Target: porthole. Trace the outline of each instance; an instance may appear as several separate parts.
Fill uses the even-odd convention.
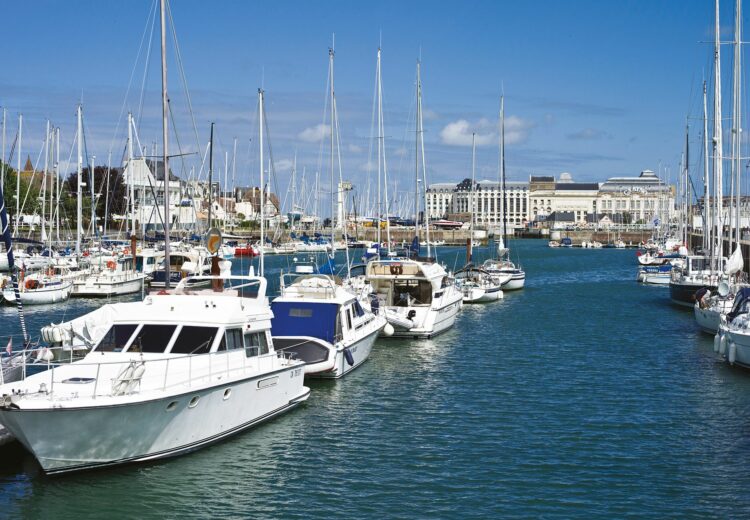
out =
[[[231,388],[227,388],[224,392],[223,399],[226,400],[231,396],[231,392],[232,392]]]
[[[177,404],[177,402],[175,401],[173,401],[169,403],[166,408],[166,411],[172,411],[176,408]]]
[[[190,401],[188,407],[190,408],[194,408],[198,403],[200,399],[200,396],[194,396]]]

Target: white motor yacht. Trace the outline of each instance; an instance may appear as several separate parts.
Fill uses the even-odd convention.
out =
[[[124,256],[122,257],[110,257],[102,260],[92,273],[74,281],[72,296],[77,297],[109,297],[137,293],[143,290],[146,275],[134,269],[132,256]]]
[[[725,357],[730,364],[737,364],[750,369],[750,288],[745,287],[737,291],[732,308],[727,314],[721,315],[719,328],[714,340],[714,351]]]
[[[169,294],[148,296],[141,302],[120,304],[110,329],[84,358],[0,387],[0,421],[37,459],[46,473],[57,473],[179,455],[214,443],[291,409],[307,399],[310,391],[304,384],[304,363],[276,352],[270,333],[271,313],[266,297],[266,279],[225,275],[206,278],[211,288],[192,290],[185,279]]]
[[[18,284],[18,293],[21,303],[25,305],[50,304],[66,301],[69,297],[72,291],[72,281],[64,279],[55,275],[50,276],[45,273],[34,273],[21,277]],[[17,301],[16,294],[12,283],[6,283],[2,293],[6,303],[14,305]]]
[[[371,260],[367,265],[365,278],[372,286],[377,296],[377,305],[394,329],[393,337],[429,338],[448,330],[455,322],[456,317],[462,306],[463,297],[455,282],[440,265],[431,261],[424,261],[406,258],[393,258],[385,260]]]
[[[376,338],[387,324],[386,319],[363,307],[355,296],[329,276],[320,274],[287,274],[281,276],[281,295],[272,301],[271,306],[273,312],[272,331],[275,348],[286,353],[293,353],[295,358],[305,362],[305,374],[312,377],[339,378],[356,368],[368,358]]]

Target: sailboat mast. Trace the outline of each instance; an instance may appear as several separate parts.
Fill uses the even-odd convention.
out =
[[[501,185],[501,207],[502,229],[502,234],[503,244],[507,233],[506,198],[506,182],[505,159],[505,134],[504,111],[504,96],[501,96],[500,113],[501,118],[500,147],[500,163]]]
[[[414,211],[415,235],[418,241],[419,233],[419,152],[419,115],[420,117],[419,108],[419,101],[417,100],[417,111],[415,125],[415,168],[414,189],[415,187],[414,196]],[[419,97],[419,79],[417,76],[417,98]],[[419,61],[417,61],[417,75],[419,75]]]
[[[712,246],[712,231],[710,177],[709,169],[708,140],[708,121],[707,98],[707,85],[704,79],[703,86],[703,158],[704,202],[703,235],[703,247],[704,255]]]
[[[55,218],[56,238],[59,243],[60,237],[59,231],[60,229],[59,214],[60,188],[60,173],[59,169],[60,163],[60,128],[57,126],[55,133],[55,146],[56,152],[55,173],[56,189],[55,212]]]
[[[82,133],[82,108],[79,103],[77,110],[77,150],[78,154],[77,159],[77,210],[76,233],[76,255],[81,256],[81,242],[82,220],[82,188],[83,176],[82,172],[83,168]]]
[[[132,164],[133,160],[133,121],[132,114],[130,111],[128,114],[128,172],[127,176],[130,187],[129,193],[130,205],[131,236],[136,236],[135,204],[134,169]]]
[[[264,176],[263,153],[263,122],[264,118],[263,95],[263,90],[258,88],[259,118],[259,155],[260,177],[260,206],[259,210],[260,216],[260,242],[259,275],[264,277],[264,252],[265,242],[264,193]]]
[[[688,247],[690,240],[689,230],[690,228],[690,185],[689,162],[689,125],[686,124],[685,146],[684,161],[684,175],[685,189],[684,196],[685,194],[684,209],[684,237],[683,244]]]
[[[377,236],[378,248],[382,242],[381,231],[382,209],[381,193],[382,173],[382,166],[381,155],[383,147],[382,111],[382,89],[380,76],[381,74],[381,49],[378,47],[377,56],[376,77],[377,93],[378,127],[378,150],[377,155],[378,159],[377,214]]]
[[[334,194],[336,193],[334,189],[334,102],[334,50],[332,46],[329,50],[329,66],[330,106],[330,175],[331,205],[331,246],[333,249],[335,222],[335,205]]]
[[[50,123],[48,119],[46,122],[46,129],[44,145],[44,153],[45,157],[44,162],[44,175],[42,183],[42,192],[41,196],[42,200],[41,207],[41,240],[44,242],[47,238],[45,218],[46,203],[47,191],[48,191],[47,186],[49,163],[50,143],[49,144],[50,128]]]
[[[170,236],[169,232],[170,224],[169,188],[168,141],[168,113],[166,45],[166,21],[165,4],[166,0],[160,0],[161,42],[162,99],[162,133],[163,147],[164,199],[164,216],[165,256],[165,289],[170,289]]]
[[[428,196],[427,191],[426,163],[425,159],[424,138],[423,124],[422,101],[421,70],[421,63],[418,59],[417,64],[417,89],[418,131],[419,143],[421,150],[424,203],[424,214],[425,236],[425,240],[427,244],[427,257],[431,258],[431,252],[429,228]]]
[[[22,114],[19,114],[18,143],[16,182],[16,206],[15,225],[13,231],[13,236],[16,236],[18,232],[20,224],[20,193],[21,165],[21,161],[23,118]],[[80,189],[80,173],[79,175],[79,191]]]
[[[208,216],[207,227],[212,228],[212,217],[213,195],[213,159],[214,137],[214,124],[212,121],[210,131],[209,155],[208,194]]]
[[[720,55],[720,35],[719,0],[715,0],[715,34],[714,57],[714,117],[713,140],[713,171],[716,202],[714,220],[716,236],[715,254],[719,260],[723,255],[723,218],[722,151],[722,126],[721,103],[721,78]]]
[[[473,254],[474,229],[475,201],[474,195],[475,179],[475,133],[472,133],[472,174],[470,192],[470,208],[471,212],[470,235],[470,256],[468,260],[471,261]]]
[[[741,160],[741,135],[742,131],[741,114],[741,100],[742,96],[741,91],[742,70],[741,66],[742,56],[741,48],[742,44],[741,36],[742,30],[742,4],[741,0],[736,0],[735,25],[734,58],[734,69],[733,78],[734,82],[733,93],[733,161],[735,196],[735,210],[734,214],[735,218],[734,226],[736,248],[740,248],[741,230],[741,173],[742,169]]]
[[[2,156],[0,157],[0,161],[2,164],[2,170],[0,170],[0,185],[4,186],[5,175],[6,169],[6,159],[5,155],[6,143],[6,109],[7,108],[3,107],[2,122]]]

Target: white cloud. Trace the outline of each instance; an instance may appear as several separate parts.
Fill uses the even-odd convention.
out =
[[[464,118],[447,124],[440,132],[440,137],[443,144],[454,146],[472,146],[472,133],[474,133],[474,139],[477,146],[486,146],[497,142],[497,136],[496,129],[487,119],[483,118],[473,124]]]
[[[612,135],[605,131],[591,128],[587,128],[567,135],[568,139],[577,140],[588,140],[611,139]]]
[[[322,123],[312,127],[307,128],[298,134],[298,138],[303,141],[313,143],[318,142],[322,140],[330,135],[330,127],[327,125]]]
[[[288,159],[281,159],[275,162],[275,168],[282,171],[289,170],[293,169],[294,163],[292,160]]]
[[[533,122],[521,118],[517,116],[510,116],[505,119],[505,144],[518,144],[525,141],[529,132],[534,126]]]
[[[359,146],[354,144],[349,144],[348,147],[348,151],[352,153],[360,153],[363,151],[362,147]]]
[[[400,147],[394,151],[394,155],[401,157],[403,157],[407,156],[408,152],[407,148],[402,146],[403,147]]]
[[[439,114],[433,110],[427,109],[426,109],[422,111],[423,120],[430,121],[435,120],[440,118]]]
[[[367,161],[367,162],[360,165],[359,169],[362,171],[366,172],[370,172],[377,171],[377,163],[375,163],[371,161]]]

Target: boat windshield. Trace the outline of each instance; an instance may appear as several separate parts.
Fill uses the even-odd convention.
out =
[[[156,353],[163,353],[170,341],[177,327],[176,325],[166,325],[146,324],[137,332],[135,337],[128,348],[127,352]]]
[[[104,336],[94,350],[101,352],[121,352],[127,344],[133,333],[137,329],[137,324],[114,324]]]
[[[218,331],[218,327],[183,326],[170,352],[173,354],[204,354],[209,352],[216,336]]]

